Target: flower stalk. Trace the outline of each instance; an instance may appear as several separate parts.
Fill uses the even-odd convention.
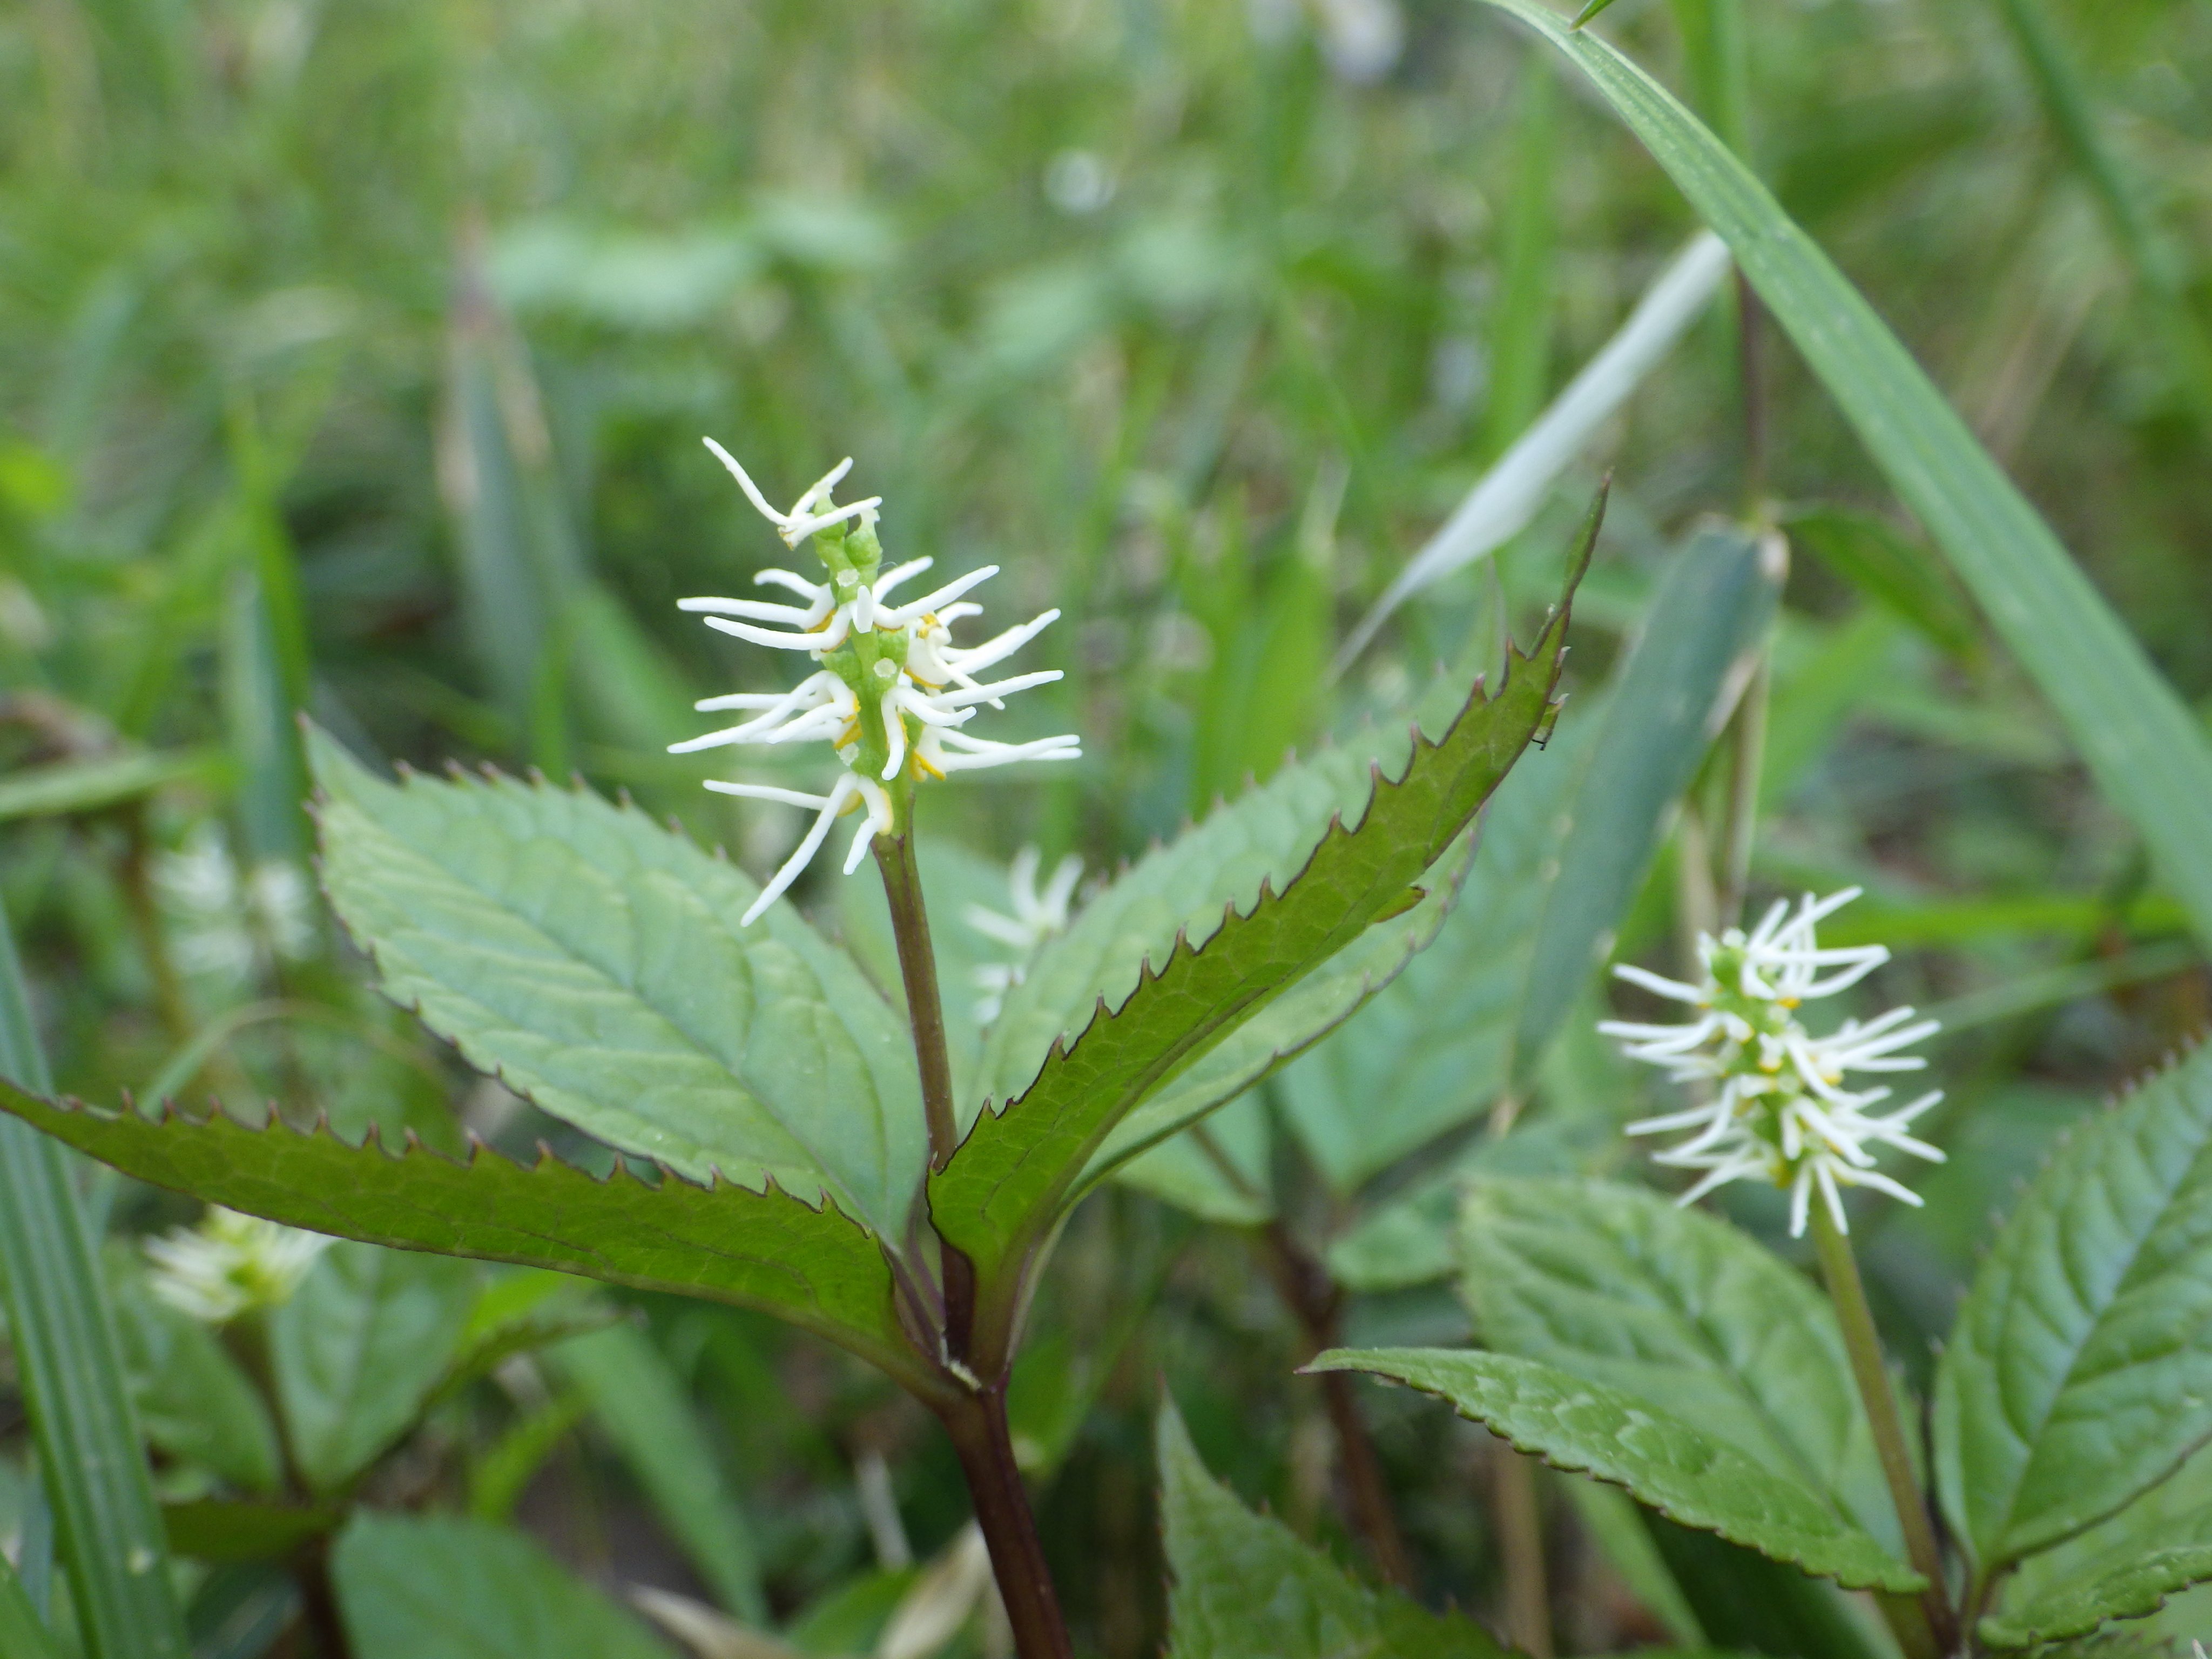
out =
[[[703,597],[678,602],[716,630],[768,648],[806,653],[815,670],[789,690],[734,693],[700,702],[701,711],[744,710],[739,724],[670,746],[672,752],[822,740],[841,768],[822,793],[763,783],[709,780],[707,787],[726,794],[803,806],[817,814],[811,827],[740,921],[749,927],[805,872],[840,817],[861,815],[843,862],[849,875],[872,850],[888,899],[915,1054],[932,1173],[950,1164],[960,1138],[943,1001],[912,830],[915,787],[922,781],[1023,761],[1076,759],[1080,749],[1073,734],[1012,744],[973,738],[963,729],[983,705],[1003,709],[1005,696],[1061,678],[1050,670],[987,682],[975,678],[1025,645],[1059,616],[1051,610],[975,647],[955,645],[951,625],[981,611],[963,596],[997,572],[987,565],[915,599],[896,598],[897,589],[931,568],[927,557],[884,569],[874,496],[840,507],[832,494],[852,465],[848,459],[816,483],[785,513],[772,507],[737,461],[711,439],[706,442],[789,548],[810,542],[828,578],[819,583],[786,569],[761,570],[755,583],[786,589],[802,604]],[[977,1295],[973,1263],[940,1236],[934,1352],[924,1356],[944,1383],[926,1401],[945,1425],[962,1465],[1020,1659],[1068,1659],[1072,1651],[1012,1443],[1005,1402],[1012,1356],[995,1356],[978,1371],[972,1346]],[[915,1227],[923,1224],[927,1194],[918,1194]]]
[[[1948,1656],[1958,1649],[1959,1624],[1948,1596],[1941,1552],[1925,1502],[1916,1480],[1903,1425],[1865,1290],[1848,1237],[1823,1205],[1814,1212],[1813,1234],[1820,1264],[1838,1322],[1854,1380],[1871,1428],[1877,1453],[1903,1534],[1911,1565],[1929,1581],[1919,1603],[1934,1652]],[[1899,1631],[1900,1641],[1910,1641],[1910,1626]]]

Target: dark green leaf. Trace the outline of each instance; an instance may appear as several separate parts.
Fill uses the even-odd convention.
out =
[[[1434,1394],[1515,1444],[1558,1467],[1610,1481],[1682,1524],[1706,1530],[1849,1587],[1917,1591],[1925,1582],[1858,1527],[1843,1519],[1815,1492],[1633,1395],[1519,1356],[1477,1352],[1376,1349],[1325,1352],[1309,1369],[1367,1371]]]
[[[1502,1650],[1486,1633],[1465,1618],[1431,1613],[1401,1593],[1366,1589],[1272,1517],[1254,1515],[1206,1471],[1172,1403],[1163,1401],[1157,1437],[1162,1484],[1161,1506],[1170,1573],[1170,1659],[1496,1659]]]
[[[2212,1067],[2209,1048],[2145,1083],[2071,1137],[2020,1202],[1973,1283],[1939,1365],[1936,1420],[1938,1473],[1944,1504],[1986,1578],[2029,1553],[2050,1547],[2112,1513],[2173,1472],[2212,1432]]]
[[[171,1548],[179,1555],[207,1562],[243,1562],[284,1559],[307,1540],[335,1531],[346,1517],[346,1511],[338,1505],[245,1501],[200,1500],[164,1506],[162,1516]]]
[[[2160,1609],[2168,1596],[2212,1577],[2212,1540],[2158,1549],[2136,1559],[2058,1583],[2014,1607],[2010,1597],[2002,1612],[1983,1618],[1977,1629],[1983,1641],[1994,1647],[2018,1648],[2087,1633],[2107,1621],[2147,1617]]]
[[[447,1368],[467,1317],[474,1291],[472,1270],[452,1257],[397,1250],[345,1239],[325,1250],[292,1297],[273,1311],[268,1322],[272,1374],[294,1461],[312,1489],[323,1492],[342,1488],[410,1428]]]
[[[1592,33],[1573,32],[1538,0],[1487,0],[1553,40],[1593,82],[1712,228],[1728,242],[1747,278],[1834,398],[1905,505],[1919,518],[2022,668],[2060,715],[2104,792],[2152,848],[2161,877],[2186,906],[2200,939],[2212,933],[2212,738],[2158,672],[2122,622],[1863,297],[1735,157],[1650,76]]]
[[[893,1311],[891,1273],[872,1236],[832,1206],[812,1206],[772,1186],[763,1192],[720,1183],[702,1188],[672,1175],[653,1188],[619,1170],[603,1182],[546,1157],[529,1169],[479,1148],[464,1163],[412,1144],[396,1156],[375,1143],[352,1148],[325,1131],[247,1127],[220,1112],[201,1123],[167,1115],[159,1121],[46,1102],[0,1084],[0,1106],[137,1178],[295,1225],[381,1244],[541,1267],[617,1283],[757,1307],[836,1340],[897,1376],[922,1382]]]
[[[1478,689],[1440,739],[1417,732],[1395,777],[1375,766],[1367,805],[1348,828],[1340,791],[1324,787],[1321,769],[1286,769],[1285,778],[1305,778],[1310,807],[1281,850],[1310,848],[1278,894],[1278,871],[1248,854],[1241,864],[1254,879],[1229,879],[1240,860],[1221,856],[1218,826],[1239,825],[1228,837],[1241,845],[1255,833],[1246,805],[1225,810],[1200,831],[1140,864],[1087,908],[1015,996],[1049,983],[1024,1006],[1032,1032],[1041,1009],[1062,1005],[1072,978],[1093,983],[1089,1024],[1076,1038],[1057,1034],[1037,1075],[1019,1097],[980,1117],[949,1165],[930,1179],[931,1210],[941,1235],[975,1261],[985,1289],[984,1353],[1006,1340],[1024,1262],[1050,1230],[1069,1194],[1108,1135],[1138,1104],[1291,985],[1344,950],[1450,846],[1533,736],[1548,721],[1568,613],[1564,599],[1530,654],[1521,655],[1493,698]],[[1595,509],[1574,562],[1567,593],[1583,569],[1597,530]],[[1191,846],[1200,868],[1186,871],[1182,861]],[[1285,804],[1269,801],[1267,818],[1281,819]],[[1012,996],[1002,1024],[1017,1016]]]
[[[746,1517],[725,1478],[681,1381],[640,1330],[623,1323],[566,1343],[551,1358],[585,1399],[599,1428],[615,1446],[677,1541],[724,1608],[747,1624],[763,1626],[769,1618],[757,1552]]]
[[[1828,504],[1795,508],[1782,520],[1791,538],[1846,581],[1915,628],[1942,650],[1958,659],[1972,659],[1979,653],[1980,634],[1970,605],[1946,571],[1896,527],[1875,515]]]
[[[364,1512],[349,1526],[332,1555],[333,1577],[356,1659],[670,1659],[669,1651],[625,1611],[556,1562],[530,1538],[487,1523],[453,1518],[421,1518]]]
[[[1462,1218],[1463,1287],[1480,1340],[1491,1348],[1540,1360],[1643,1400],[1822,1496],[1894,1553],[1903,1553],[1895,1516],[1832,1310],[1809,1280],[1729,1224],[1644,1189],[1590,1180],[1477,1179],[1468,1184]]]
[[[167,1571],[166,1543],[131,1409],[112,1316],[66,1153],[22,1123],[0,1121],[0,1279],[3,1277],[18,1385],[25,1399],[62,1557],[69,1569],[80,1632],[90,1659],[183,1659],[186,1640]],[[40,1090],[51,1087],[50,1074],[35,1033],[11,933],[0,912],[0,1076]],[[15,1092],[15,1083],[0,1081],[0,1091]]]
[[[847,956],[823,942],[785,904],[745,930],[736,924],[758,890],[738,870],[631,811],[589,794],[502,779],[379,782],[319,733],[310,746],[323,799],[324,881],[343,920],[376,960],[385,992],[537,1104],[604,1140],[703,1181],[713,1172],[749,1187],[767,1179],[807,1198],[823,1191],[885,1237],[900,1237],[922,1168],[924,1131],[910,1040],[900,1021]]]

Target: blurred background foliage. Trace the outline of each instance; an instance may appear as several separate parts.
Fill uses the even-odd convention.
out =
[[[1869,1243],[1898,1351],[1916,1364],[2010,1186],[2075,1113],[2204,1024],[2208,981],[2126,828],[2091,793],[2061,734],[1894,508],[1826,398],[1770,336],[1755,476],[1727,305],[1692,331],[1523,538],[1410,604],[1340,679],[1328,671],[1340,639],[1694,228],[1656,167],[1510,27],[1446,0],[27,0],[0,15],[0,870],[61,1085],[88,1097],[211,1091],[340,1123],[611,1159],[459,1064],[374,998],[313,893],[295,715],[307,712],[363,756],[534,766],[631,793],[761,871],[797,834],[781,809],[719,801],[663,745],[698,728],[692,698],[762,681],[763,665],[675,613],[678,595],[733,592],[775,549],[697,439],[714,433],[781,496],[851,453],[896,556],[1003,564],[994,603],[1066,613],[1034,656],[1068,676],[1012,720],[1084,733],[1082,765],[933,791],[931,830],[1001,865],[1026,843],[1106,869],[1300,746],[1405,705],[1436,663],[1540,611],[1564,530],[1601,464],[1616,468],[1613,519],[1578,615],[1571,687],[1600,685],[1678,539],[1755,489],[1790,529],[1754,891],[1863,882],[1850,933],[1899,947],[1881,994],[1936,1009],[1953,1163]],[[1743,10],[1746,100],[1699,80],[1698,31],[1731,7],[1620,0],[1603,27],[1712,114],[1891,320],[2194,704],[2212,699],[2212,356],[2203,349],[2212,224],[2212,18],[2161,0],[1765,0]],[[621,1363],[650,1368],[707,1451],[705,1497],[659,1469],[619,1387],[565,1348],[436,1391],[365,1495],[518,1520],[580,1573],[784,1621],[801,1649],[851,1650],[965,1518],[956,1468],[918,1410],[825,1349],[733,1312],[652,1304]],[[1241,1237],[1112,1188],[1071,1228],[1025,1378],[1049,1547],[1085,1643],[1110,1656],[1152,1652],[1163,1618],[1147,1425],[1164,1375],[1212,1468],[1308,1534],[1342,1542],[1320,1395],[1287,1374],[1304,1341]],[[1425,1590],[1494,1612],[1501,1543],[1483,1500],[1487,1440],[1400,1394],[1365,1398]],[[1665,1633],[1556,1492],[1550,1539],[1564,1644],[1594,1651]],[[262,1652],[292,1615],[286,1584],[204,1569],[193,1614],[205,1652]],[[1527,1119],[1619,1122],[1637,1088],[1571,1032]],[[1672,848],[1621,927],[1622,951],[1663,960],[1684,915]],[[1370,1336],[1449,1328],[1461,1316],[1437,1288],[1361,1302],[1350,1316]],[[222,1460],[155,1436],[173,1504],[220,1487]],[[190,1218],[161,1195],[112,1194],[125,1236]],[[210,1646],[262,1595],[261,1635]]]

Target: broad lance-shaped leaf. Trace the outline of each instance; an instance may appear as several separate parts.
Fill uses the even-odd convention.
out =
[[[294,1295],[268,1318],[270,1369],[295,1459],[309,1487],[324,1493],[341,1489],[409,1429],[442,1376],[460,1338],[474,1297],[473,1270],[443,1255],[383,1249],[348,1240],[324,1252]]]
[[[909,1036],[856,965],[781,903],[748,930],[737,921],[758,890],[739,870],[632,811],[588,793],[496,777],[381,783],[319,732],[310,744],[319,789],[325,884],[341,919],[376,961],[384,992],[536,1104],[610,1144],[703,1181],[714,1174],[751,1188],[767,1179],[808,1198],[823,1191],[884,1237],[901,1237],[922,1170],[925,1133]]]
[[[0,1108],[136,1178],[292,1225],[387,1246],[542,1267],[611,1282],[756,1308],[822,1334],[921,1390],[932,1385],[897,1324],[890,1265],[867,1230],[827,1202],[817,1207],[771,1185],[760,1192],[720,1182],[703,1188],[671,1172],[654,1188],[619,1170],[603,1181],[546,1157],[529,1169],[479,1146],[462,1163],[411,1142],[396,1155],[375,1142],[352,1147],[325,1130],[247,1127],[218,1111],[203,1122],[50,1103],[0,1082]]]
[[[1583,1179],[1490,1179],[1468,1183],[1462,1218],[1462,1290],[1480,1339],[1489,1348],[1538,1360],[1637,1396],[1819,1493],[1899,1555],[1903,1542],[1832,1312],[1808,1279],[1730,1224],[1644,1188]]]
[[[1936,1446],[1942,1498],[1960,1535],[1972,1544],[1983,1577],[2084,1529],[2166,1477],[2212,1433],[2212,1047],[2146,1082],[2069,1139],[2019,1203],[1972,1286],[1938,1368]]]
[[[1977,1631],[1986,1644],[2004,1648],[2021,1648],[2086,1634],[2109,1621],[2147,1617],[2161,1608],[2168,1596],[2212,1578],[2212,1541],[2177,1544],[2051,1585],[2039,1595],[1982,1619]]]
[[[1504,1091],[1525,1088],[1569,1005],[1587,986],[1655,853],[1666,813],[1695,773],[1738,666],[1771,625],[1783,572],[1779,547],[1729,527],[1703,529],[1672,560],[1598,708],[1569,708],[1551,744],[1520,762],[1488,807],[1473,872],[1435,942],[1352,1020],[1284,1073],[1280,1090],[1289,1121],[1331,1186],[1346,1194],[1393,1164],[1489,1108]]]
[[[523,1534],[472,1519],[362,1512],[349,1524],[331,1555],[331,1571],[348,1634],[357,1659],[671,1659],[670,1652],[633,1615]]]
[[[2062,545],[1863,297],[1743,164],[1683,106],[1641,69],[1589,31],[1577,33],[1540,0],[1487,0],[1546,36],[1580,68],[1674,180],[1701,218],[1727,241],[1745,276],[1839,406],[1904,502],[1918,516],[2021,666],[2060,715],[2104,791],[2153,848],[2161,878],[2184,902],[2199,939],[2212,939],[2212,738]]]
[[[1555,1466],[1620,1485],[1643,1502],[1686,1526],[1709,1531],[1849,1588],[1911,1592],[1926,1582],[1810,1489],[1630,1394],[1518,1356],[1475,1351],[1380,1349],[1327,1352],[1307,1369],[1366,1371],[1437,1395],[1516,1445]]]
[[[1350,821],[1341,808],[1316,826],[1317,845],[1279,893],[1265,876],[1247,908],[1229,901],[1210,934],[1194,944],[1187,927],[1137,963],[1136,982],[1118,1006],[1100,996],[1080,1037],[1055,1040],[1033,1083],[1000,1112],[984,1112],[946,1168],[930,1178],[930,1208],[940,1236],[975,1261],[985,1294],[978,1351],[990,1356],[1006,1339],[1024,1259],[1050,1231],[1066,1198],[1108,1133],[1142,1101],[1288,987],[1346,947],[1372,923],[1407,908],[1415,882],[1453,842],[1551,714],[1571,593],[1595,542],[1600,507],[1592,508],[1565,596],[1530,653],[1515,653],[1504,684],[1487,699],[1479,687],[1441,738],[1410,734],[1411,756],[1395,777],[1374,764],[1365,810]],[[1057,944],[1088,951],[1128,913],[1109,890]],[[1172,847],[1139,866],[1123,882],[1158,888],[1175,862]],[[1092,930],[1093,911],[1109,918]]]
[[[1480,1626],[1460,1616],[1433,1614],[1401,1593],[1366,1589],[1272,1517],[1254,1514],[1206,1471],[1173,1403],[1163,1401],[1156,1437],[1162,1486],[1161,1512],[1170,1577],[1169,1659],[1501,1659],[1502,1650]]]

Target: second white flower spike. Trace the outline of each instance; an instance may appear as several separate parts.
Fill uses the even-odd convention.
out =
[[[1012,744],[970,736],[963,729],[982,704],[1002,709],[1006,696],[1061,678],[1055,669],[985,682],[976,676],[1014,653],[1060,614],[1053,609],[976,647],[955,646],[951,625],[982,611],[962,597],[998,572],[986,565],[915,599],[895,599],[896,590],[932,568],[927,557],[884,570],[875,527],[880,496],[837,507],[830,497],[853,463],[845,460],[802,495],[787,513],[774,508],[738,462],[711,438],[703,440],[789,547],[811,540],[829,579],[817,583],[787,569],[762,569],[754,580],[797,595],[799,605],[714,597],[683,599],[679,609],[703,614],[708,627],[769,648],[805,652],[819,667],[787,692],[736,693],[697,702],[701,712],[745,711],[747,720],[670,747],[677,754],[727,745],[827,741],[844,769],[823,794],[768,785],[710,780],[705,787],[726,794],[805,806],[817,814],[805,836],[740,921],[748,926],[798,879],[841,815],[863,813],[843,866],[849,874],[878,836],[902,834],[912,787],[918,780],[1026,761],[1079,758],[1080,741],[1072,733]]]
[[[1692,1018],[1679,1026],[1607,1020],[1597,1029],[1620,1041],[1626,1056],[1664,1068],[1672,1078],[1708,1095],[1698,1106],[1628,1124],[1631,1136],[1688,1130],[1689,1139],[1656,1155],[1656,1163],[1705,1172],[1680,1200],[1686,1204],[1731,1180],[1763,1179],[1790,1192],[1790,1233],[1802,1237],[1816,1191],[1840,1231],[1848,1231],[1839,1188],[1864,1185],[1917,1206],[1919,1195],[1876,1169],[1872,1147],[1887,1147],[1935,1163],[1945,1154],[1906,1132],[1943,1095],[1930,1091],[1880,1115],[1869,1111],[1892,1097],[1887,1085],[1855,1091],[1844,1086],[1850,1073],[1888,1073],[1922,1069],[1926,1060],[1899,1052],[1937,1031],[1939,1024],[1900,1006],[1865,1023],[1849,1018],[1826,1036],[1813,1037],[1796,1015],[1802,1002],[1846,990],[1889,958],[1886,946],[1820,947],[1816,925],[1862,891],[1851,887],[1818,902],[1808,893],[1796,908],[1778,901],[1749,934],[1735,928],[1698,940],[1704,981],[1692,986],[1627,964],[1615,967],[1616,976],[1692,1009]]]

